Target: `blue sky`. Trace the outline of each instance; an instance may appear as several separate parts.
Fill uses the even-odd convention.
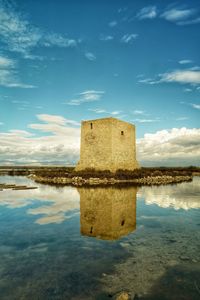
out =
[[[113,116],[134,123],[137,129],[138,160],[145,165],[199,164],[200,158],[200,132],[199,128],[200,98],[200,9],[199,1],[107,1],[103,0],[99,1],[57,1],[53,0],[39,1],[0,1],[0,149],[0,164],[49,163],[53,164],[75,163],[79,155],[80,124],[81,120]]]

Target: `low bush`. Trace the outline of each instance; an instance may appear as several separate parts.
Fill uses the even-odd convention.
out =
[[[92,168],[86,168],[86,169],[79,171],[72,171],[69,175],[69,177],[82,177],[86,179],[93,177],[94,179],[94,177],[101,178],[110,178],[114,176],[114,174],[109,171],[111,170],[96,170]]]
[[[191,176],[193,171],[199,171],[199,168],[191,167],[187,168],[177,167],[148,167],[150,168],[144,167],[133,170],[119,169],[114,173],[108,170],[96,170],[93,168],[87,168],[81,171],[77,171],[72,167],[45,167],[38,169],[34,170],[34,174],[38,176],[51,178],[56,177],[63,177],[67,178],[78,177],[82,177],[86,179],[94,177],[101,178],[115,178],[121,180],[144,178],[150,176],[154,176],[152,177],[159,176]]]

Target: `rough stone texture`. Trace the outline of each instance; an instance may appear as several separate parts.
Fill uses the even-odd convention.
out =
[[[136,160],[135,128],[135,126],[129,123],[113,118],[104,118],[102,119],[93,120],[87,121],[83,121],[81,128],[81,141],[80,160],[76,167],[77,171],[83,170],[87,168],[93,168],[97,170],[109,170],[114,172],[118,169],[124,169],[133,170],[139,167],[139,166]]]
[[[78,190],[80,194],[80,215],[81,233],[84,235],[95,237],[106,240],[115,240],[135,230],[136,228],[136,197],[137,187],[130,187],[126,189],[114,188],[111,187],[107,188],[100,187],[98,188],[79,188]]]

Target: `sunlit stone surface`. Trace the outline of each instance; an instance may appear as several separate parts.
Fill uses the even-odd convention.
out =
[[[133,124],[111,117],[108,118],[104,118],[86,121],[82,121],[81,128],[80,160],[77,165],[76,168],[77,171],[83,170],[89,168],[93,168],[97,170],[109,170],[113,172],[119,169],[124,169],[133,170],[140,167],[136,159],[136,148],[135,127]]]

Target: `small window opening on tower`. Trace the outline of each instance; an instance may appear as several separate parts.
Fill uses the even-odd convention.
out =
[[[93,232],[93,225],[90,230],[91,235]]]
[[[121,131],[121,135],[124,135],[124,131]]]
[[[125,220],[122,220],[121,222],[121,226],[123,226],[125,222]]]
[[[94,124],[90,123],[90,128],[93,129],[93,125]]]

